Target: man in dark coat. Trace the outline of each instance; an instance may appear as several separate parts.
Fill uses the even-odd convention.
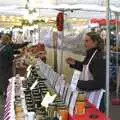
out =
[[[12,43],[9,35],[3,35],[1,39],[2,43],[1,41],[0,48],[0,91],[1,93],[5,92],[8,84],[8,79],[13,76],[12,70],[14,55],[15,54],[19,52],[17,51],[18,49],[23,47],[27,45],[29,43],[27,42],[26,42],[22,44],[16,44]]]

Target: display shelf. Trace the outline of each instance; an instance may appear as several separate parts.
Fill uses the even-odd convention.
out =
[[[31,69],[30,73],[28,77],[28,78],[20,80],[21,77],[17,77],[16,83],[15,81],[16,91],[18,92],[15,92],[15,100],[14,102],[16,103],[15,110],[15,117],[17,118],[16,120],[21,118],[21,116],[23,120],[28,120],[29,117],[32,116],[33,120],[43,120],[41,119],[47,120],[51,120],[56,118],[57,120],[61,119],[62,120],[91,120],[96,117],[97,117],[97,120],[108,120],[104,113],[102,113],[97,109],[96,109],[94,105],[90,104],[87,99],[84,101],[85,105],[85,112],[82,112],[84,113],[78,115],[75,110],[76,108],[77,97],[79,93],[79,92],[72,91],[69,84],[65,82],[64,77],[63,75],[60,75],[54,71],[53,70],[50,66],[46,64],[41,61],[43,63],[39,63],[39,65],[35,65],[38,67],[32,66]],[[53,102],[49,104],[47,108],[46,108],[41,104],[46,95],[47,91],[48,93],[49,91],[50,97],[56,94],[57,94],[57,96]],[[38,82],[33,89],[30,89],[33,84],[37,80]],[[47,74],[45,73],[47,70]],[[41,76],[42,74],[42,78]]]

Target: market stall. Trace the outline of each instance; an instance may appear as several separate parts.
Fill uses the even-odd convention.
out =
[[[80,4],[78,5],[72,5],[74,6],[67,5],[63,5],[57,6],[59,5],[52,6],[52,5],[48,7],[49,6],[45,6],[45,7],[37,5],[35,6],[34,7],[38,9],[47,9],[51,10],[50,9],[54,10],[61,11],[65,14],[64,15],[67,13],[68,15],[72,13],[77,10],[80,11],[92,11],[92,12],[94,11],[98,13],[98,12],[103,13],[105,13],[105,8],[104,6],[92,5],[91,6],[87,5]],[[62,38],[61,43],[61,60],[60,69],[60,73],[63,73],[63,65],[64,67],[63,62],[63,47],[65,40],[64,42],[65,36],[64,31],[61,32],[62,37],[59,38]],[[106,71],[109,71],[109,29],[108,30],[109,26],[109,17],[107,18],[108,20],[108,26],[107,31],[108,29],[107,34],[108,32],[107,41],[107,65],[106,69],[108,70]],[[107,83],[106,86],[107,90],[106,90],[108,94],[107,95],[107,105],[108,109],[106,110],[109,110],[109,73],[110,72],[107,72],[106,82]],[[117,12],[118,14],[120,12],[119,9],[116,8],[112,6],[110,8],[113,12]],[[101,20],[103,21],[99,23],[102,24],[104,24],[104,21],[106,25],[106,21],[105,20]],[[30,58],[33,62],[34,64],[35,60],[34,58]],[[36,49],[35,52],[34,50],[29,50],[32,51],[34,51],[34,52],[35,55],[36,53]],[[109,8],[108,9],[108,17],[109,15]],[[109,111],[107,111],[107,116],[109,113]],[[96,115],[93,115],[93,117],[96,117]],[[118,94],[118,90],[117,88],[117,92]],[[79,16],[78,12],[77,15]],[[111,22],[114,23],[114,21]],[[42,53],[37,53],[40,54]],[[107,5],[109,6],[109,4]],[[46,72],[45,70],[44,72]],[[96,9],[97,8],[99,9]],[[68,12],[69,11],[71,12]],[[105,14],[104,15],[105,17]],[[40,35],[39,36],[40,38]],[[118,82],[119,84],[119,81]]]
[[[64,77],[62,74],[61,77],[58,73],[54,72],[54,71],[50,66],[39,60],[35,66],[29,66],[27,70],[27,74],[26,78],[22,77],[18,75],[10,79],[10,83],[8,88],[7,91],[7,97],[5,107],[4,120],[10,119],[8,120],[25,120],[29,119],[44,120],[53,119],[60,120],[58,119],[65,120],[81,120],[85,119],[90,120],[94,119],[101,120],[101,119],[105,120],[109,120],[105,115],[105,114],[101,112],[96,108],[95,104],[91,104],[88,98],[87,100],[86,97],[85,93],[77,91],[73,91],[69,84],[65,82]]]

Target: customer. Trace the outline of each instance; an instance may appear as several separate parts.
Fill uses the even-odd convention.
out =
[[[9,34],[5,34],[1,37],[0,50],[0,90],[2,93],[5,92],[8,84],[8,79],[13,76],[12,69],[13,62],[14,56],[15,53],[19,53],[19,51],[17,51],[18,49],[23,47],[27,45],[29,43],[27,42],[26,42],[22,44],[16,44],[12,43],[11,36]]]
[[[70,67],[77,69],[81,72],[79,80],[77,84],[77,86],[79,89],[80,90],[89,92],[94,91],[100,90],[105,88],[105,78],[106,74],[105,70],[106,66],[105,61],[103,58],[103,51],[104,47],[102,39],[101,39],[99,34],[95,32],[89,32],[85,35],[85,39],[84,44],[86,48],[86,56],[83,62],[80,62],[71,57],[68,57],[66,60]],[[100,106],[100,108],[103,112],[104,111],[103,102]]]

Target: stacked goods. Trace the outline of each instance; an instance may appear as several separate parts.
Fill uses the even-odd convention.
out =
[[[12,118],[9,120],[31,120],[29,119],[34,120],[34,119],[39,120],[68,120],[70,117],[70,120],[76,120],[80,119],[83,120],[94,119],[101,120],[106,119],[105,115],[101,113],[96,109],[95,105],[90,104],[86,98],[86,93],[75,90],[77,91],[72,91],[72,90],[68,83],[65,82],[64,77],[62,74],[61,76],[57,73],[49,66],[43,62],[39,61],[36,66],[29,66],[27,69],[27,77],[26,79],[17,75],[16,76],[13,81],[14,84],[10,84],[14,86],[13,87],[8,87],[7,97],[5,107],[5,111],[4,118]],[[14,87],[13,92],[9,91],[9,90]],[[38,74],[38,71],[42,72],[40,73],[42,74]],[[40,75],[43,74],[44,78]],[[11,94],[15,93],[14,94],[14,95]],[[40,67],[39,69],[37,68]],[[14,110],[15,107],[15,112]]]
[[[23,88],[25,88],[24,94],[25,92],[25,99],[28,113],[29,112],[35,112],[36,116],[36,120],[47,120],[49,118],[56,118],[57,114],[58,113],[62,118],[62,120],[65,119],[63,120],[68,120],[68,111],[67,107],[59,96],[57,97],[56,97],[55,101],[51,104],[49,106],[47,112],[44,107],[41,106],[41,102],[46,95],[48,91],[51,95],[54,94],[54,91],[50,91],[52,90],[47,86],[45,82],[46,80],[41,78],[37,73],[35,69],[35,68],[32,67],[32,69],[31,73],[26,81],[23,81]],[[38,81],[38,83],[31,91],[31,87],[36,80]]]
[[[17,73],[23,76],[24,76],[27,66],[31,64],[34,65],[36,64],[37,59],[39,59],[39,58],[44,62],[46,62],[46,54],[45,45],[41,43],[40,43],[36,45],[28,48],[26,46],[25,48],[21,50],[21,57],[17,58],[16,61],[16,69]]]
[[[39,58],[45,62],[46,62],[46,54],[45,45],[41,43],[38,44],[29,48],[26,48],[25,50],[25,54],[29,55],[30,57],[30,55],[36,58]]]

